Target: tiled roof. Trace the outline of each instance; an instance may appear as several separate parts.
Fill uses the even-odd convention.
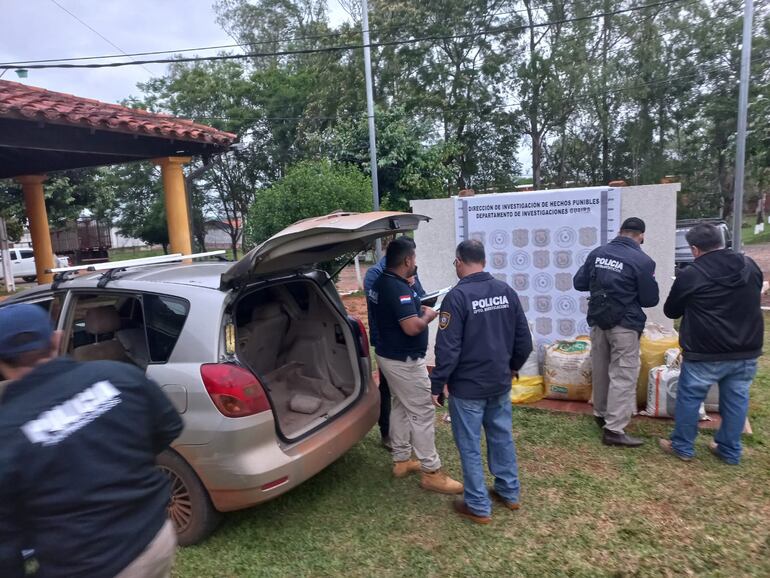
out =
[[[73,126],[90,127],[103,130],[127,133],[135,133],[172,139],[208,143],[221,146],[228,146],[236,140],[236,135],[188,120],[177,118],[170,115],[154,113],[52,91],[15,82],[0,80],[0,117],[19,118]]]

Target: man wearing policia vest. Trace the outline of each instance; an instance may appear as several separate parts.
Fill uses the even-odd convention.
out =
[[[636,385],[640,368],[639,341],[647,317],[641,308],[653,307],[659,303],[659,289],[654,277],[655,262],[640,249],[644,242],[645,222],[633,216],[624,221],[617,237],[607,244],[592,251],[573,279],[575,290],[590,292],[587,320],[591,328],[591,353],[593,380],[593,406],[595,419],[602,431],[602,441],[605,445],[637,447],[643,444],[643,440],[628,435],[624,432],[634,412],[636,401]]]

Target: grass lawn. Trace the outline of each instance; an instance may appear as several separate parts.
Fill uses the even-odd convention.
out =
[[[754,230],[754,225],[743,226],[741,230],[741,235],[743,244],[754,244],[770,242],[770,223],[766,223],[764,232],[755,235]]]
[[[629,429],[648,441],[640,451],[602,447],[595,424],[590,417],[552,414],[515,406],[513,429],[518,447],[523,509],[514,513],[496,506],[490,526],[477,526],[451,513],[451,498],[420,490],[417,477],[399,480],[391,479],[389,457],[380,447],[376,430],[321,474],[291,492],[263,506],[228,515],[217,533],[204,544],[179,551],[174,575],[178,577],[325,576],[674,576],[770,576],[770,355],[762,360],[760,373],[753,388],[750,417],[755,434],[747,438],[743,465],[736,467],[724,465],[707,452],[708,434],[699,436],[696,460],[686,464],[659,452],[655,439],[670,432],[671,421],[644,422]],[[437,444],[447,471],[458,477],[461,470],[448,423],[437,421]]]

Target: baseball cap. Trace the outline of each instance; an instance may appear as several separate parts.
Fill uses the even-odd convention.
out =
[[[12,304],[0,308],[0,359],[9,359],[26,352],[44,349],[50,345],[53,332],[53,328],[47,312],[42,307],[32,304]]]
[[[621,225],[620,230],[636,231],[641,233],[645,233],[645,224],[643,220],[639,218],[635,217],[630,217],[625,220]]]

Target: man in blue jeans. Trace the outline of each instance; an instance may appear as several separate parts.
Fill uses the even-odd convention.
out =
[[[720,230],[709,224],[699,224],[688,231],[686,239],[695,258],[694,263],[681,271],[675,281],[664,307],[665,314],[672,319],[682,317],[680,340],[684,360],[678,384],[674,431],[670,439],[658,440],[662,450],[684,461],[691,461],[695,455],[694,444],[698,431],[698,411],[711,386],[717,382],[719,389],[719,400],[722,423],[709,446],[710,452],[727,464],[739,464],[742,450],[741,437],[748,411],[750,386],[757,370],[757,359],[762,353],[764,327],[760,303],[763,275],[754,260],[725,248]]]
[[[485,272],[485,252],[482,244],[473,239],[458,244],[454,263],[459,282],[447,295],[442,303],[435,349],[436,363],[431,379],[434,405],[443,405],[442,396],[448,394],[452,428],[462,465],[464,480],[464,498],[455,502],[454,509],[460,515],[476,523],[487,524],[491,519],[491,499],[486,487],[481,452],[481,427],[486,433],[488,466],[495,479],[490,495],[510,510],[519,510],[519,480],[515,446],[512,435],[512,407],[510,396],[512,376],[523,366],[533,347],[528,324],[515,291],[508,285]]]

